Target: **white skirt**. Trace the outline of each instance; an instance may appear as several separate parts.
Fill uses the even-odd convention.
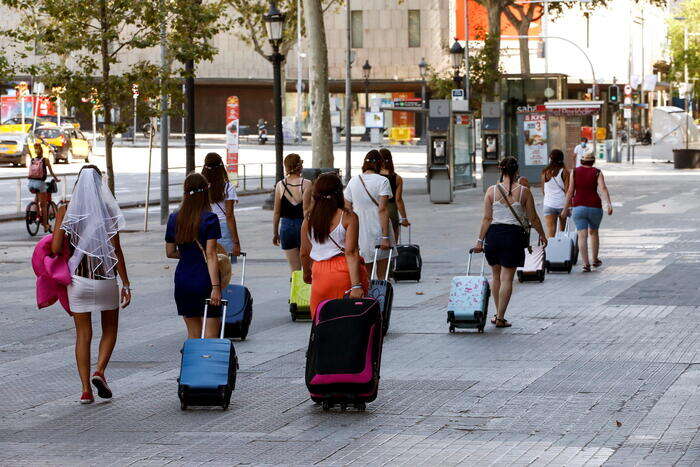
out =
[[[119,291],[116,278],[113,279],[101,280],[90,279],[75,275],[72,275],[72,284],[67,287],[67,292],[70,308],[73,313],[86,313],[103,311],[108,310],[114,310],[119,308]]]

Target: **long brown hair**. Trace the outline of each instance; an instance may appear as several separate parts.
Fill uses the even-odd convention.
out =
[[[389,175],[394,175],[395,171],[392,154],[390,150],[386,148],[380,148],[379,153],[381,157],[382,168],[387,170],[389,173]]]
[[[178,245],[195,241],[198,237],[200,222],[202,213],[211,210],[209,199],[209,185],[207,180],[202,174],[192,173],[185,178],[184,187],[183,199],[177,216],[175,240]]]
[[[337,210],[345,208],[345,204],[342,181],[335,173],[326,173],[319,176],[314,183],[313,192],[314,203],[308,218],[313,237],[318,243],[324,243],[329,236],[331,223]]]
[[[559,171],[565,167],[564,160],[564,155],[562,151],[558,149],[554,149],[550,152],[549,159],[549,164],[544,168],[543,172],[545,176],[545,180],[549,181],[548,180],[555,177],[559,172]]]
[[[283,164],[287,175],[301,175],[303,168],[303,162],[298,154],[294,153],[289,153],[284,159]]]
[[[226,195],[225,191],[228,180],[228,176],[226,168],[220,155],[214,152],[210,152],[205,156],[204,165],[201,174],[206,178],[210,185],[209,192],[211,203],[218,203],[224,201]]]
[[[382,166],[382,157],[377,149],[371,149],[366,155],[363,162],[362,168],[362,172],[370,170],[378,174],[381,170]]]

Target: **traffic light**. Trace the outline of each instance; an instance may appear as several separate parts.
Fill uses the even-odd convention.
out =
[[[619,93],[620,91],[618,86],[616,85],[611,85],[608,89],[608,97],[609,103],[614,104],[618,104],[619,102]]]

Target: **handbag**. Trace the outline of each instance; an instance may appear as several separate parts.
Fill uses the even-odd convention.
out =
[[[47,187],[47,192],[51,194],[54,194],[58,192],[58,188],[57,183],[55,179],[52,179],[46,183]]]
[[[220,287],[222,291],[228,286],[231,280],[232,270],[231,260],[225,249],[217,242],[216,246],[217,254],[217,268],[219,273]],[[198,239],[194,239],[196,243],[203,255],[205,263],[208,264],[207,256],[205,251]]]
[[[520,241],[522,248],[527,249],[531,251],[530,240],[530,234],[531,226],[528,219],[523,220],[515,211],[506,194],[502,187],[498,183],[496,186],[500,192],[509,209],[520,225],[521,230],[520,235]]]

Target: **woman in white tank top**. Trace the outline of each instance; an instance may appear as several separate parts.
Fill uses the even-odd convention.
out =
[[[570,176],[564,165],[564,155],[562,151],[558,149],[553,149],[550,154],[548,166],[544,168],[541,174],[541,182],[544,195],[543,204],[543,212],[547,237],[551,238],[555,236],[557,227],[557,222],[565,204],[566,197]],[[560,230],[564,229],[565,225],[560,223]]]
[[[320,303],[326,300],[343,298],[348,291],[351,298],[362,298],[369,288],[368,276],[359,253],[358,241],[359,233],[359,218],[351,211],[346,210],[342,182],[335,173],[327,173],[320,176],[315,182],[313,188],[313,207],[301,226],[301,259],[305,282],[311,284],[310,310],[313,318]]]

